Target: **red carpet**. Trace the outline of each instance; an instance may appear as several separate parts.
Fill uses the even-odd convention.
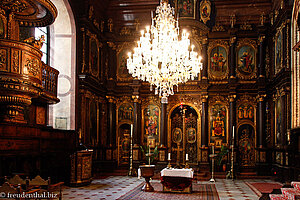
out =
[[[193,192],[190,194],[167,193],[162,193],[162,184],[158,182],[151,182],[151,184],[154,188],[155,192],[143,192],[141,189],[143,185],[143,184],[140,185],[124,195],[119,198],[121,200],[127,200],[131,199],[138,200],[162,200],[166,199],[179,200],[219,200],[219,197],[216,189],[214,184],[199,184],[193,183]]]
[[[274,190],[272,189],[280,189],[283,185],[279,183],[275,182],[245,182],[257,195],[261,197],[263,193],[270,193]]]

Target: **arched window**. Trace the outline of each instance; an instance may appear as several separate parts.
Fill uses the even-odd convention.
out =
[[[56,7],[58,12],[58,15],[55,21],[49,28],[49,35],[50,44],[49,51],[50,56],[49,65],[56,69],[60,72],[58,78],[58,97],[61,101],[57,104],[49,106],[49,119],[48,124],[55,128],[62,129],[75,130],[75,101],[76,59],[76,33],[74,17],[70,6],[67,0],[51,0]]]

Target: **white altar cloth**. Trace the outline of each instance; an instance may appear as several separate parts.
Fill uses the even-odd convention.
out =
[[[161,176],[167,176],[176,177],[180,177],[193,178],[193,172],[194,172],[192,168],[186,169],[179,169],[169,168],[171,169],[164,168],[161,172]]]

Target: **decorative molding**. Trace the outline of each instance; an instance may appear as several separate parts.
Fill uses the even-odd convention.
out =
[[[119,34],[121,35],[119,36],[128,36],[132,35],[132,31],[127,27],[125,26],[123,27],[122,27]]]
[[[225,32],[226,31],[224,27],[224,26],[221,25],[217,23],[212,29],[212,32]]]
[[[216,95],[210,96],[209,97],[209,105],[215,104],[216,103],[220,103],[226,105],[227,108],[229,105],[229,101],[228,97],[223,96],[219,94]]]
[[[240,25],[240,30],[249,31],[247,30],[252,30],[252,28],[251,24],[247,24],[247,22],[243,23],[245,24]]]

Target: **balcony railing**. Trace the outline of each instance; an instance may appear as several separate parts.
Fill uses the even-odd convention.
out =
[[[58,77],[59,71],[51,67],[44,63],[42,63],[42,85],[44,89],[44,92],[48,92],[47,93],[56,97],[57,95],[57,89]]]

